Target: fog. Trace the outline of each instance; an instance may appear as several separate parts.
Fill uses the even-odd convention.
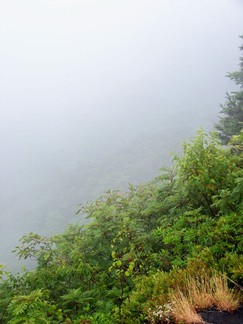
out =
[[[207,130],[212,130],[227,91],[234,89],[234,84],[226,78],[225,73],[238,69],[240,39],[243,29],[243,3],[239,0],[206,0],[202,1],[184,0],[134,0],[130,1],[66,0],[3,0],[0,4],[0,157],[0,184],[1,188],[0,207],[0,262],[11,269],[16,269],[16,261],[11,251],[23,234],[32,231],[47,235],[61,232],[68,223],[82,220],[74,216],[79,204],[94,198],[109,188],[125,190],[129,182],[140,183],[152,179],[163,165],[170,165],[170,152],[179,150],[181,143],[192,136],[201,127]]]

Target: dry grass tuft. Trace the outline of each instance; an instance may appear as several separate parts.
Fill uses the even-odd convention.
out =
[[[186,296],[179,290],[173,292],[171,297],[172,301],[172,315],[176,322],[176,323],[195,324],[199,324],[204,323],[200,315],[195,312],[190,302]]]
[[[211,280],[213,288],[214,303],[215,305],[219,310],[231,312],[237,309],[240,305],[240,299],[236,292],[231,289],[230,290],[227,283],[227,279],[226,277],[218,276],[215,275]]]
[[[204,275],[195,278],[189,277],[186,284],[188,298],[191,304],[197,309],[206,309],[214,306],[223,311],[228,311],[230,312],[235,310],[239,307],[240,303],[240,299],[236,292],[228,287],[227,278],[221,275],[216,274],[211,277]]]
[[[211,277],[205,274],[197,277],[188,276],[185,286],[181,289],[179,287],[172,292],[170,296],[172,307],[171,314],[176,323],[204,323],[201,317],[196,312],[196,310],[217,307],[219,310],[231,312],[237,309],[240,304],[240,299],[233,289],[229,289],[226,277],[219,275],[215,275]]]
[[[187,290],[188,298],[191,304],[196,309],[204,309],[212,307],[214,304],[214,298],[212,295],[211,283],[206,276],[202,276],[198,278],[191,278],[193,277],[188,278],[187,285]]]

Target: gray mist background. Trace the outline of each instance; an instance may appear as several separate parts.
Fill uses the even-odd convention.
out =
[[[62,231],[68,223],[80,220],[74,216],[79,204],[95,197],[110,188],[125,190],[129,182],[138,183],[146,181],[157,175],[160,167],[170,164],[170,153],[179,149],[182,142],[192,136],[201,127],[210,131],[218,117],[220,103],[224,103],[226,91],[234,90],[234,85],[225,76],[226,72],[238,70],[240,40],[239,35],[243,34],[243,3],[239,0],[126,0],[122,1],[108,0],[0,0],[0,7],[0,236],[0,262],[12,269],[16,267],[15,257],[10,253],[23,234],[32,231],[48,235]]]

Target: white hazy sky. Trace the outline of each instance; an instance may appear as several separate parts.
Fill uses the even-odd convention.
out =
[[[196,78],[199,72],[201,78],[208,76],[206,65],[214,72],[213,61],[216,68],[220,65],[232,67],[231,61],[237,51],[237,42],[243,26],[243,1],[227,0],[205,0],[201,1],[185,0],[131,0],[127,1],[99,0],[20,0],[2,0],[0,4],[0,38],[1,50],[0,54],[1,74],[0,78],[1,100],[1,112],[4,111],[4,117],[13,120],[34,119],[36,112],[39,118],[57,118],[56,113],[67,114],[81,112],[85,114],[92,113],[92,107],[95,107],[94,113],[117,108],[106,105],[107,98],[123,93],[128,96],[134,91],[139,91],[139,87],[149,88],[149,81],[160,85],[161,89],[168,83],[176,82],[177,77],[181,81],[191,77]]]
[[[10,166],[29,165],[48,158],[77,152],[78,148],[100,140],[105,133],[114,138],[123,129],[136,132],[136,126],[143,128],[147,120],[160,122],[162,116],[174,111],[181,111],[182,117],[189,118],[185,111],[194,107],[193,115],[198,113],[209,100],[218,110],[218,105],[230,83],[223,77],[225,73],[237,68],[240,41],[238,36],[243,32],[243,2],[239,0],[125,0],[1,0],[0,5],[0,152],[2,162],[6,168],[5,173],[11,173]]]

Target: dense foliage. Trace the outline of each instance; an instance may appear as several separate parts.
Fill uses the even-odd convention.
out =
[[[20,258],[35,258],[38,264],[34,270],[15,275],[3,272],[0,290],[0,316],[2,323],[142,323],[146,322],[151,323],[157,319],[152,315],[155,308],[166,304],[166,297],[172,287],[183,282],[186,273],[197,274],[199,270],[224,272],[236,283],[241,285],[243,264],[242,255],[243,249],[241,232],[243,217],[243,187],[242,152],[238,149],[236,154],[231,150],[223,148],[218,142],[214,135],[207,135],[201,130],[195,139],[185,144],[183,156],[174,156],[174,165],[172,169],[163,169],[156,179],[148,183],[137,186],[131,186],[128,192],[109,191],[96,200],[80,208],[79,213],[86,216],[90,221],[85,225],[72,225],[62,234],[49,238],[31,233],[22,238],[16,252]]]

